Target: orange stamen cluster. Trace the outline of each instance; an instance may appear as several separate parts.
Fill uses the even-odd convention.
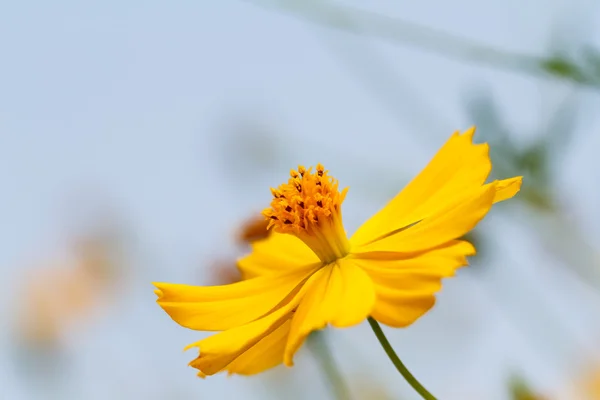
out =
[[[321,164],[317,164],[316,171],[312,173],[312,168],[307,169],[300,165],[297,170],[291,170],[289,182],[281,185],[276,189],[271,189],[273,196],[271,207],[263,211],[263,215],[269,220],[268,229],[272,228],[277,232],[299,234],[303,232],[311,233],[312,230],[333,217],[333,213],[338,215],[347,190],[345,188],[341,193],[338,189],[338,181],[331,177]]]

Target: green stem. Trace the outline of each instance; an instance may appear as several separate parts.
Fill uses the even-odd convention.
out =
[[[308,336],[307,344],[312,351],[315,357],[319,363],[323,372],[327,378],[327,382],[335,398],[339,400],[346,400],[351,399],[350,392],[336,364],[332,354],[327,344],[324,336],[324,332],[320,331],[314,331]]]
[[[390,344],[377,321],[369,316],[368,321],[377,338],[388,356],[396,368],[405,379],[421,396],[424,400],[437,400],[434,396],[422,386],[418,380],[414,377],[400,359]]]
[[[598,89],[600,85],[597,77],[581,73],[579,66],[568,60],[519,53],[492,48],[481,43],[406,21],[360,9],[322,1],[292,0],[249,0],[256,4],[268,8],[275,8],[304,18],[318,24],[351,32],[357,33],[356,25],[361,27],[361,33],[392,42],[410,45],[457,60],[464,60],[535,76],[542,74]],[[357,24],[351,25],[347,23],[349,18]]]

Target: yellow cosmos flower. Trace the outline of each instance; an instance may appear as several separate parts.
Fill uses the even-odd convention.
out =
[[[407,327],[434,306],[436,293],[441,287],[441,279],[454,275],[456,269],[467,264],[466,256],[475,255],[475,247],[460,238],[472,229],[487,213],[494,203],[513,197],[521,187],[521,176],[485,184],[491,168],[487,144],[472,144],[473,128],[462,134],[454,133],[425,169],[380,211],[348,238],[343,226],[341,205],[348,191],[338,189],[338,184],[319,163],[314,170],[301,167],[292,172],[288,182],[272,190],[273,198],[270,209],[263,211],[272,232],[266,239],[254,242],[252,253],[238,262],[245,280],[224,286],[201,287],[155,282],[159,305],[180,325],[196,330],[221,332],[187,346],[199,348],[199,356],[190,363],[202,377],[223,371],[246,375],[255,374],[280,364],[293,365],[293,357],[311,331],[330,325],[340,328],[353,326],[370,317],[390,327]]]

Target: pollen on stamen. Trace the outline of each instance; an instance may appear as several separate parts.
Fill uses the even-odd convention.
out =
[[[313,173],[312,168],[307,169],[300,165],[297,170],[291,170],[288,182],[281,185],[277,188],[271,188],[272,198],[271,207],[263,211],[263,215],[269,220],[269,227],[280,233],[298,233],[309,230],[332,216],[333,212],[338,212],[345,196],[346,190],[338,191],[338,181],[329,175],[322,164],[317,164]]]

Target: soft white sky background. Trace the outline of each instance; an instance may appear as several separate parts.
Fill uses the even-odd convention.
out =
[[[198,283],[198,266],[231,251],[230,235],[237,222],[269,201],[268,187],[280,183],[292,166],[322,162],[350,191],[344,210],[349,232],[380,207],[388,196],[420,169],[452,131],[470,126],[464,108],[467,89],[478,84],[489,86],[520,141],[526,143],[568,92],[567,85],[449,60],[411,48],[376,41],[375,48],[390,64],[402,89],[395,112],[383,106],[356,74],[332,54],[327,42],[347,46],[360,58],[364,39],[319,28],[291,16],[267,10],[242,1],[205,2],[109,1],[4,2],[0,7],[0,179],[3,189],[0,211],[0,270],[5,301],[2,319],[12,318],[11,306],[18,302],[14,289],[25,269],[57,256],[67,243],[73,219],[90,206],[84,202],[105,198],[124,215],[137,244],[131,256],[134,271],[124,296],[83,334],[73,336],[68,349],[70,364],[60,394],[35,392],[42,384],[14,368],[8,329],[4,330],[0,362],[0,399],[57,398],[264,398],[275,379],[296,385],[284,395],[290,398],[327,398],[313,359],[307,354],[299,356],[294,370],[279,370],[254,379],[217,376],[201,382],[185,364],[195,355],[180,350],[203,335],[177,326],[155,304],[150,281]],[[521,223],[528,212],[513,203],[497,206],[483,226],[494,233],[490,271],[484,284],[464,272],[446,284],[435,310],[407,330],[389,331],[389,338],[412,371],[441,399],[505,399],[506,376],[517,368],[543,390],[564,390],[582,349],[589,352],[597,342],[599,301],[557,269],[549,267],[554,261]],[[470,0],[412,2],[404,7],[393,1],[369,2],[369,9],[468,37],[494,46],[532,54],[545,54],[552,36],[577,43],[579,38],[600,47],[600,10],[591,0],[477,2]],[[599,170],[597,164],[600,94],[582,89],[576,140],[566,155],[560,177],[560,197],[570,202],[593,242],[598,243]],[[352,385],[371,379],[374,385],[385,386],[393,396],[416,398],[386,358],[366,324],[349,330],[329,332],[336,355]],[[239,115],[266,122],[276,137],[241,141],[227,133]],[[251,145],[274,157],[262,170],[240,156],[240,147]],[[551,318],[559,318],[569,326],[570,344],[552,331]]]

